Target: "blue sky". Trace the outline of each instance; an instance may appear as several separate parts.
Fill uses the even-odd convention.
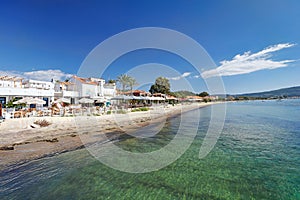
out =
[[[243,1],[234,0],[222,1],[130,1],[62,1],[55,0],[49,1],[29,1],[1,1],[0,6],[0,69],[1,73],[14,74],[34,78],[46,79],[50,77],[61,78],[68,74],[76,74],[81,64],[90,51],[107,38],[126,30],[142,27],[162,27],[172,29],[184,33],[202,45],[214,61],[223,80],[227,93],[238,93],[268,90],[291,86],[300,85],[300,45],[300,11],[300,2],[296,0],[280,1],[255,0]],[[170,77],[174,90],[186,88],[178,82],[184,77],[192,84],[195,91],[207,90],[204,82],[187,62],[173,55],[157,51],[145,51],[122,57],[116,61],[107,72],[102,75],[104,79],[113,79],[121,73],[125,73],[133,66],[151,62],[162,63],[175,68],[181,75]],[[213,76],[212,70],[208,75]],[[268,48],[269,52],[263,53]]]

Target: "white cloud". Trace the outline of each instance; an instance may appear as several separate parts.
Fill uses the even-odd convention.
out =
[[[188,76],[192,73],[190,72],[184,72],[182,75],[174,77],[170,77],[167,79],[172,80],[179,80]]]
[[[250,50],[241,55],[239,54],[235,56],[232,60],[228,61],[226,60],[222,61],[220,66],[215,69],[205,71],[201,74],[203,78],[208,78],[218,76],[229,76],[241,74],[245,74],[261,70],[268,69],[274,69],[283,67],[287,67],[289,62],[293,62],[296,60],[289,60],[275,61],[271,60],[272,54],[270,53],[294,46],[294,44],[286,43],[282,44],[279,44],[268,47],[256,53],[251,54]]]
[[[49,69],[51,70],[41,70],[28,72],[12,71],[0,71],[0,75],[14,76],[21,77],[27,79],[31,79],[45,81],[51,81],[51,79],[56,80],[64,80],[72,76],[71,74],[67,74],[63,72],[60,70],[53,70]]]
[[[40,71],[24,72],[24,76],[28,78],[29,79],[41,80],[50,81],[51,79],[56,80],[64,80],[73,75],[67,74],[65,73],[60,70],[38,70]]]
[[[0,76],[13,76],[20,77],[24,78],[24,77],[20,72],[16,71],[0,71]]]

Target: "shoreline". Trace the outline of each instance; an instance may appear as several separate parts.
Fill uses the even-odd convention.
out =
[[[0,139],[1,137],[0,147],[12,147],[14,150],[0,150],[0,169],[1,171],[10,166],[19,165],[34,160],[84,148],[86,147],[81,140],[81,136],[88,136],[89,139],[88,144],[102,141],[96,137],[103,134],[109,134],[116,137],[122,134],[135,131],[139,128],[147,126],[156,123],[163,123],[168,119],[179,115],[186,112],[215,104],[221,103],[223,102],[210,102],[208,103],[196,103],[163,107],[165,106],[153,107],[151,110],[142,112],[132,112],[125,114],[116,114],[97,116],[63,117],[48,117],[28,118],[12,119],[7,121],[0,125]],[[46,120],[51,123],[48,127],[39,127],[33,128],[29,125],[38,120]]]

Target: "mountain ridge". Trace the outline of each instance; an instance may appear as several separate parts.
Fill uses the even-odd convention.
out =
[[[239,96],[250,97],[260,97],[264,98],[277,97],[300,97],[300,86],[292,86],[294,87],[290,87],[273,90],[260,92],[250,93],[239,94],[231,95],[229,96],[233,96],[237,97]]]

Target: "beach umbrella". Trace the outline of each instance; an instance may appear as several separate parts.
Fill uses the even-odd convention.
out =
[[[23,99],[18,100],[12,103],[16,105],[17,104],[23,104],[24,102],[22,100]]]
[[[90,105],[94,103],[94,100],[87,98],[82,98],[79,100],[79,104],[80,103],[84,105],[87,105],[88,107],[92,106]]]
[[[34,98],[30,97],[24,97],[24,98],[17,101],[13,102],[13,104],[30,104],[31,100],[32,102]]]
[[[56,103],[65,103],[70,104],[70,102],[71,102],[69,98],[66,98],[62,97],[64,98],[60,98],[53,102]]]
[[[33,98],[33,99],[28,101],[27,104],[37,104],[41,105],[46,104],[46,101],[43,100],[38,98]]]
[[[79,103],[88,104],[94,103],[94,100],[87,98],[81,98],[79,101]]]

